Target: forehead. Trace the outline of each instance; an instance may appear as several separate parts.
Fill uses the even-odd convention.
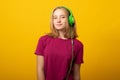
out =
[[[61,9],[56,9],[53,13],[53,15],[67,15],[67,11],[63,8],[59,8]]]

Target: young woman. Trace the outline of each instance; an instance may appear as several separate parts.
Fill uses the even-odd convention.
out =
[[[75,20],[72,13],[68,8],[61,6],[54,8],[51,18],[51,32],[40,37],[40,39],[38,41],[37,47],[35,53],[37,56],[37,74],[38,80],[80,80],[80,66],[82,62],[83,64],[83,45],[80,40],[76,39],[77,36],[75,24]]]

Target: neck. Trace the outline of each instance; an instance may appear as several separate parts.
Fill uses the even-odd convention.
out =
[[[64,34],[64,32],[63,31],[59,31],[59,38],[65,39]]]

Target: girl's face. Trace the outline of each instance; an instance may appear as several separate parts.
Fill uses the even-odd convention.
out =
[[[63,9],[56,9],[53,14],[53,24],[55,28],[55,29],[60,30],[64,30],[65,28],[68,24],[68,17],[66,11]]]

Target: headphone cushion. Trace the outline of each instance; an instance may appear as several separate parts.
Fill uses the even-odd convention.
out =
[[[74,18],[71,14],[68,18],[68,23],[69,21],[70,26],[73,26],[74,22]]]

